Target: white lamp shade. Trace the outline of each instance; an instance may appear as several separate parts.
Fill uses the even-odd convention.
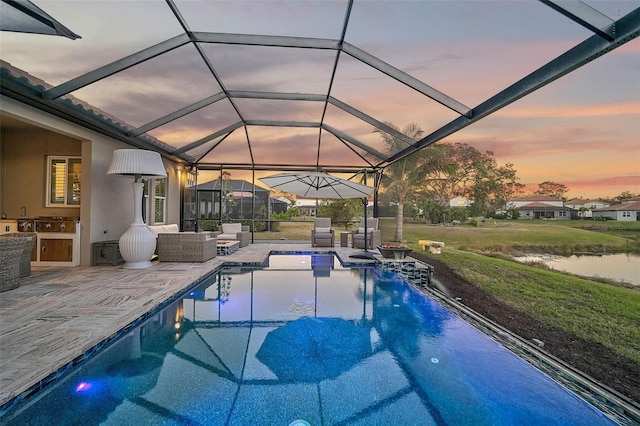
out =
[[[160,154],[154,151],[133,149],[120,149],[114,151],[111,163],[109,168],[107,174],[114,175],[134,176],[138,175],[142,177],[151,178],[159,178],[167,176]]]

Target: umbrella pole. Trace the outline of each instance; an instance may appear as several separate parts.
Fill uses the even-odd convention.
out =
[[[368,243],[367,239],[368,235],[367,222],[367,214],[368,198],[363,196],[362,201],[364,208],[364,252],[368,252]]]
[[[373,253],[368,251],[367,246],[368,242],[367,235],[368,237],[367,218],[367,210],[368,200],[365,196],[362,200],[364,207],[364,233],[365,231],[364,240],[364,252],[360,254],[349,255],[352,258],[367,259],[372,260],[376,260],[376,259]]]

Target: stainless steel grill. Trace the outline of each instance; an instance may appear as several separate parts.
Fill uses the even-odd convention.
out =
[[[19,219],[17,222],[17,227],[19,232],[39,232],[43,233],[50,232],[55,232],[74,233],[76,230],[76,219],[67,217],[37,217],[33,219]]]

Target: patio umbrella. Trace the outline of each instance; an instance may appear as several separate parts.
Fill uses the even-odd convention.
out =
[[[372,353],[369,330],[353,322],[341,318],[327,317],[320,318],[302,317],[276,329],[268,333],[263,343],[255,356],[282,380],[297,382],[315,383],[336,377],[352,368]]]
[[[0,31],[6,31],[63,36],[72,39],[82,38],[67,28],[30,1],[26,0],[1,0],[0,5]]]
[[[352,255],[351,257],[373,258],[366,253],[367,251],[367,210],[368,198],[373,192],[373,188],[344,179],[333,176],[324,172],[301,172],[297,173],[282,173],[258,179],[271,188],[276,189],[302,197],[309,198],[342,199],[361,198],[363,202],[364,208],[365,242],[364,255]]]
[[[258,179],[271,188],[294,194],[301,197],[308,198],[343,199],[360,198],[371,196],[373,188],[344,179],[336,177],[323,172],[304,172],[300,173],[283,173]]]

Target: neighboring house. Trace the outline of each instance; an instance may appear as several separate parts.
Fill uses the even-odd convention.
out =
[[[640,202],[640,196],[635,196],[637,197],[633,197],[626,199],[622,200],[621,203],[623,204],[627,204],[631,203]]]
[[[269,201],[269,191],[244,180],[235,179],[223,180],[222,187],[227,198],[224,203],[221,196],[221,186],[219,178],[218,179],[199,184],[196,187],[198,194],[199,206],[199,218],[220,218],[220,211],[232,218],[240,218],[251,217],[252,208],[257,212],[264,210],[263,216],[267,217],[267,204]],[[227,202],[233,199],[233,204]]]
[[[605,219],[621,221],[640,221],[640,201],[630,201],[593,210],[593,219]]]
[[[540,219],[563,220],[570,220],[575,212],[573,209],[567,207],[554,205],[541,202],[532,202],[518,207],[520,214],[519,219]]]
[[[507,209],[517,208],[520,213],[519,219],[540,219],[563,220],[568,220],[577,216],[576,211],[564,205],[564,201],[560,198],[551,196],[541,195],[528,196],[515,198],[507,203]]]
[[[295,205],[298,209],[299,215],[304,216],[315,216],[317,209],[317,203],[316,199],[296,199]]]
[[[474,202],[464,197],[458,196],[449,200],[449,207],[468,207]]]
[[[273,213],[286,213],[291,203],[289,200],[284,197],[276,197],[278,198],[271,197],[270,200],[270,206],[271,204],[270,212]]]
[[[585,218],[593,218],[592,210],[597,209],[608,207],[610,204],[602,201],[596,200],[590,200],[580,199],[576,198],[568,201],[564,205],[577,211],[578,217]]]
[[[559,207],[564,207],[564,202],[561,198],[549,196],[541,195],[534,195],[530,196],[518,197],[511,200],[507,203],[507,208],[519,208],[528,204],[533,203],[541,203],[552,206]]]

